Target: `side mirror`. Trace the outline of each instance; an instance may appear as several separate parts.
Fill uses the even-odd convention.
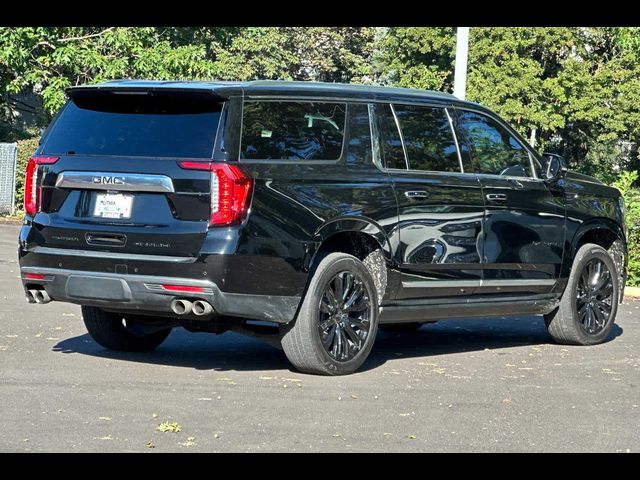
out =
[[[566,165],[563,158],[556,154],[548,153],[543,154],[543,158],[545,162],[545,180],[558,180],[564,177],[567,171]]]

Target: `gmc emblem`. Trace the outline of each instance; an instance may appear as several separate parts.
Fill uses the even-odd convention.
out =
[[[108,184],[117,185],[124,185],[125,181],[123,177],[109,176],[94,176],[93,179],[93,183],[96,184],[103,184],[110,185]]]

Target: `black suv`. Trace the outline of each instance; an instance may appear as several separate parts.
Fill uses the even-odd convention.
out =
[[[282,348],[291,362],[301,371],[333,375],[353,372],[366,360],[379,328],[412,330],[427,322],[450,318],[543,314],[551,336],[560,343],[585,345],[603,342],[610,334],[623,292],[626,267],[624,204],[618,191],[586,176],[568,172],[556,156],[542,157],[516,132],[490,110],[443,93],[396,88],[299,82],[194,82],[114,81],[97,85],[68,88],[69,100],[45,133],[26,170],[25,220],[18,239],[21,276],[28,302],[62,301],[80,304],[88,333],[104,348],[147,352],[160,344],[174,327],[216,333],[233,330],[259,336]]]

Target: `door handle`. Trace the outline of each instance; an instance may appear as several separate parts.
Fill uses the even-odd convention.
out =
[[[486,194],[486,199],[493,202],[503,202],[507,200],[507,195],[505,194]]]
[[[406,198],[410,199],[425,198],[429,197],[429,193],[425,191],[405,191],[404,194]]]

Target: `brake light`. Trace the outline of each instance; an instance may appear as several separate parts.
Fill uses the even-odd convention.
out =
[[[38,175],[39,171],[38,166],[44,164],[52,164],[58,161],[59,157],[50,157],[34,156],[29,159],[26,169],[25,175],[24,198],[24,209],[26,214],[31,215],[35,215],[39,210],[40,206],[41,188],[38,184]]]
[[[206,170],[211,172],[211,205],[210,226],[224,226],[236,224],[242,221],[248,212],[254,180],[245,175],[238,166],[225,163],[215,163],[192,161],[182,161],[178,164],[181,168],[195,170]]]

